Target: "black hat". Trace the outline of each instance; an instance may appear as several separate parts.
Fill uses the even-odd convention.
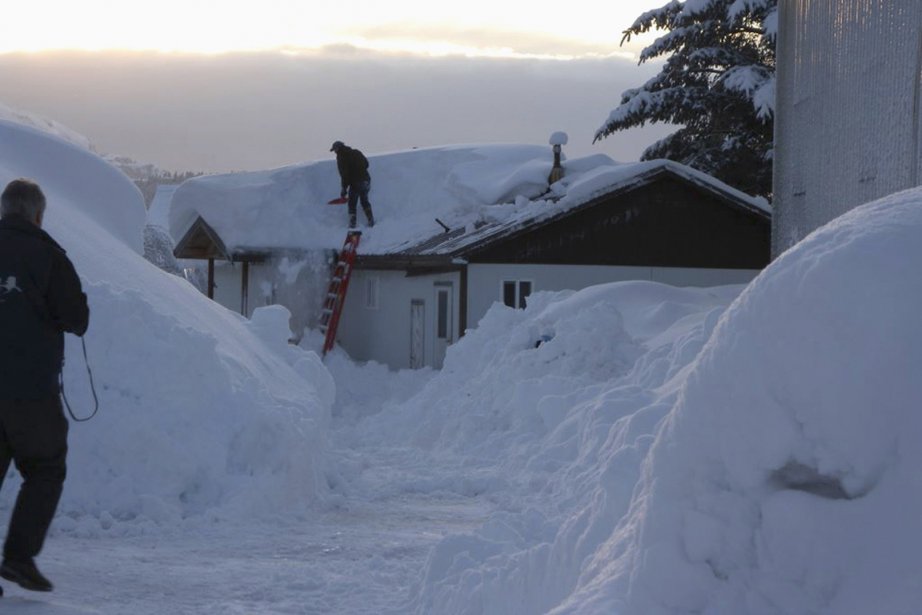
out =
[[[345,145],[342,141],[336,140],[332,145],[330,149],[331,152],[334,152],[345,146]]]

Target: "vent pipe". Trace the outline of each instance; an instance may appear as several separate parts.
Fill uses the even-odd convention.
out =
[[[552,147],[554,158],[554,163],[548,178],[548,182],[552,185],[564,177],[564,170],[561,164],[562,146],[567,144],[568,140],[568,135],[564,132],[558,131],[551,134],[549,143]]]

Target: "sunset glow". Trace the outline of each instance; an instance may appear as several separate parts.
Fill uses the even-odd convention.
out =
[[[220,3],[198,0],[163,0],[155,4],[130,0],[33,0],[6,6],[0,29],[0,53],[57,50],[143,50],[148,51],[210,53],[295,49],[309,51],[344,45],[378,51],[440,55],[571,58],[636,53],[637,45],[619,47],[621,32],[641,13],[662,3],[656,0],[628,0],[601,3],[596,0],[571,0],[557,7],[535,3],[473,0],[461,3],[400,0],[385,3],[362,0],[347,0],[325,3],[300,0],[226,0]]]

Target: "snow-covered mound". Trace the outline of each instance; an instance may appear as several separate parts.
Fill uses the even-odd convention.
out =
[[[525,459],[531,453],[516,449],[510,442],[517,440],[528,449],[541,444],[536,440],[555,430],[577,399],[595,398],[598,386],[625,378],[647,387],[657,386],[693,357],[703,342],[701,326],[709,333],[718,316],[742,288],[682,289],[651,282],[636,281],[605,284],[578,291],[538,292],[529,297],[527,310],[508,309],[497,302],[475,328],[448,349],[443,369],[421,393],[398,410],[403,416],[397,421],[392,413],[370,418],[365,426],[371,437],[391,436],[395,442],[408,439],[426,449],[449,449],[481,459],[504,460]],[[449,403],[444,403],[445,391],[453,391]],[[678,360],[669,353],[682,352]]]
[[[112,527],[113,521],[171,522],[203,512],[218,516],[257,511],[298,511],[321,493],[320,460],[333,389],[331,378],[315,354],[288,346],[287,316],[275,308],[256,311],[252,323],[206,299],[186,281],[162,272],[138,255],[145,212],[140,194],[126,177],[94,154],[20,124],[0,121],[0,185],[22,175],[40,182],[49,200],[44,227],[63,245],[74,262],[89,297],[92,321],[85,339],[101,410],[91,422],[71,425],[69,473],[56,527],[86,532]],[[78,415],[86,415],[93,406],[80,341],[68,335],[64,381],[68,399]],[[8,506],[16,488],[10,480],[2,491],[2,502]]]
[[[507,488],[523,490],[517,513],[496,514],[475,534],[447,537],[431,555],[417,598],[418,613],[615,613],[620,615],[821,613],[832,615],[914,612],[922,599],[918,579],[922,564],[922,485],[919,481],[922,381],[915,373],[922,364],[922,328],[916,311],[922,300],[922,281],[912,265],[922,259],[922,191],[914,189],[856,209],[810,236],[767,268],[721,316],[720,302],[674,289],[613,285],[539,299],[523,312],[495,309],[448,354],[445,371],[402,411],[422,418],[416,441],[470,455],[470,464],[492,447],[510,479]],[[433,390],[454,380],[471,383],[453,403],[422,410]]]
[[[85,224],[110,234],[139,254],[143,253],[142,232],[145,216],[145,210],[139,191],[124,174],[81,147],[42,131],[16,123],[0,119],[0,130],[4,131],[0,143],[0,167],[7,180],[18,177],[29,177],[39,182],[48,201],[48,216],[53,220],[58,219],[59,203],[68,203],[68,211],[80,218],[79,225]]]
[[[922,258],[922,190],[912,190],[866,205],[828,224],[778,259],[740,297],[695,365],[672,412],[659,433],[629,515],[588,566],[569,612],[610,612],[611,606],[623,600],[625,613],[679,613],[693,609],[723,613],[893,613],[914,610],[922,598],[918,580],[922,562],[922,487],[917,478],[922,456],[917,437],[922,433],[922,381],[915,372],[922,363],[922,329],[916,309],[922,299],[922,281],[911,264]]]
[[[83,149],[91,150],[92,146],[90,141],[87,137],[56,121],[39,116],[35,114],[16,110],[0,103],[0,120],[28,126],[57,137]]]

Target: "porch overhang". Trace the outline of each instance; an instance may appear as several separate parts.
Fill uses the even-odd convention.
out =
[[[364,255],[358,254],[354,264],[354,269],[367,270],[403,271],[409,276],[448,272],[462,270],[467,264],[449,255],[429,255],[407,254],[377,255]]]
[[[173,251],[175,257],[181,259],[187,259],[210,260],[214,259],[233,260],[223,241],[218,234],[200,215],[179,241]]]

